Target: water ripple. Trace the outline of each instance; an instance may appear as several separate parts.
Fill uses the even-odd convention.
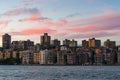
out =
[[[7,65],[5,66],[1,65],[0,68],[0,80],[120,80],[120,66],[11,66]]]

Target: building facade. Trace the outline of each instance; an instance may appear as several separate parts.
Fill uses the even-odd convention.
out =
[[[60,46],[60,41],[57,39],[51,41],[51,45],[57,47],[55,46]]]
[[[69,47],[77,47],[77,41],[76,41],[73,39],[74,40],[70,41]]]
[[[34,42],[29,40],[25,40],[27,41],[13,41],[11,45],[11,48],[14,50],[19,50],[17,51],[24,50],[30,50],[34,49]]]
[[[39,60],[40,64],[47,64],[47,59],[49,52],[47,49],[46,50],[42,50],[39,52],[40,56]]]
[[[10,35],[6,33],[6,35],[5,33],[2,37],[2,43],[3,49],[10,49],[11,41],[11,36]]]
[[[61,51],[57,51],[57,64],[61,65],[65,65],[67,62],[67,51],[63,50]]]
[[[50,45],[51,38],[52,37],[48,36],[48,33],[44,33],[43,37],[42,35],[41,38],[41,45],[42,45],[47,48],[51,46]]]
[[[88,43],[89,41],[89,47],[101,47],[101,40],[97,40],[94,38],[90,39],[89,39]]]
[[[108,39],[104,42],[104,46],[110,48],[116,47],[116,42],[115,41],[111,41]]]
[[[89,46],[88,41],[84,40],[82,40],[82,47],[84,48],[88,48]]]
[[[63,45],[65,46],[69,46],[70,42],[70,40],[66,39],[64,40],[63,41]]]
[[[22,51],[22,64],[33,64],[33,51],[27,50],[26,51]]]

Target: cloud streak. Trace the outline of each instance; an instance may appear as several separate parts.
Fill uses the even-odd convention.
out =
[[[45,27],[43,28],[42,29],[40,25],[38,28],[26,29],[20,32],[26,35],[30,35],[41,34],[45,32],[52,33],[52,35],[58,35],[63,36],[69,38],[82,38],[97,37],[114,36],[118,35],[119,34],[118,30],[120,30],[120,22],[119,24],[120,18],[120,14],[119,14],[120,12],[113,12],[107,13],[109,12],[101,14],[88,18],[84,19],[73,20],[69,21],[66,17],[66,19],[62,19],[58,21],[54,21],[53,19],[47,18],[42,17],[44,18],[41,17],[43,16],[39,14],[41,13],[36,13],[32,14],[27,17],[26,17],[23,19],[21,19],[21,22],[27,22],[36,21],[41,25],[42,23]]]
[[[71,32],[84,32],[99,31],[107,31],[116,30],[120,29],[120,22],[119,24],[120,18],[120,12],[113,12],[109,13],[103,13],[102,15],[98,15],[90,18],[77,20],[75,21],[71,21],[68,26],[70,27],[67,29],[67,30]]]
[[[18,22],[20,22],[20,24],[28,24],[24,26],[28,26],[30,24],[28,23],[38,24],[34,26],[36,28],[24,28],[24,30],[19,32],[14,32],[10,31],[15,35],[15,34],[24,35],[37,35],[45,32],[52,33],[52,35],[68,35],[76,33],[74,37],[74,34],[73,37],[78,38],[85,37],[89,37],[93,36],[98,37],[113,36],[118,35],[114,32],[113,34],[113,30],[114,31],[118,32],[116,31],[120,30],[120,12],[109,11],[111,12],[106,11],[106,12],[95,15],[90,16],[86,18],[80,18],[83,16],[79,16],[80,14],[81,13],[77,13],[69,15],[67,17],[59,19],[60,20],[55,20],[51,18],[43,16],[42,17],[42,13],[39,9],[35,8],[22,7],[20,8],[15,8],[11,10],[6,11],[0,16],[10,16],[12,17],[17,16],[15,17],[20,16]],[[9,21],[0,21],[0,25],[8,26],[7,25],[11,22]],[[23,0],[27,3],[32,2],[42,1],[43,0]],[[54,1],[52,0],[44,0],[47,1]],[[95,33],[95,35],[92,34]],[[80,36],[77,36],[79,35],[80,33]],[[118,34],[120,34],[119,32]],[[77,33],[78,35],[76,35]],[[38,23],[35,23],[36,22]]]
[[[10,32],[10,34],[15,35],[39,35],[47,32],[47,33],[51,34],[55,34],[56,32],[56,30],[46,28],[42,27],[44,28],[28,28],[18,32],[12,31],[14,32]]]
[[[17,8],[5,11],[2,15],[1,13],[1,16],[12,16],[10,17],[16,16],[28,14],[34,14],[39,12],[40,11],[36,8],[30,8],[20,7],[22,8]]]
[[[2,29],[8,26],[8,24],[13,20],[0,20],[0,28],[2,28]]]

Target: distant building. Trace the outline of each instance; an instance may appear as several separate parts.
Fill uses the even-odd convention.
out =
[[[40,45],[41,47],[41,45],[37,43],[34,47],[35,51],[35,52],[39,52],[41,49]]]
[[[26,42],[26,49],[29,50],[33,50],[34,48],[34,42],[28,39]]]
[[[27,45],[26,41],[19,41],[18,48],[18,50],[27,50]]]
[[[33,64],[33,51],[27,50],[26,51],[22,51],[22,64]]]
[[[70,42],[70,40],[66,39],[64,40],[63,41],[63,45],[65,46],[69,46]]]
[[[73,39],[74,40],[70,41],[69,47],[77,47],[77,41],[76,41]]]
[[[73,53],[68,53],[67,56],[67,64],[74,65],[72,64],[77,64],[77,54]]]
[[[89,47],[99,47],[97,48],[101,47],[101,40],[97,40],[94,38],[90,39],[89,38],[88,44],[89,42]]]
[[[40,58],[40,53],[34,53],[33,56],[33,63],[36,64],[40,64],[39,60]]]
[[[14,50],[18,50],[19,41],[13,41],[11,44],[11,49]]]
[[[65,65],[67,62],[67,51],[63,50],[64,51],[57,51],[57,64],[61,65]]]
[[[108,39],[104,42],[104,46],[110,48],[112,48],[116,46],[116,42],[115,41],[111,41]]]
[[[120,45],[118,48],[117,59],[117,63],[120,64]]]
[[[89,46],[88,41],[84,40],[82,40],[82,47],[84,48],[88,48]]]
[[[116,64],[117,62],[117,50],[116,49],[112,49],[111,52],[111,64]]]
[[[38,53],[40,53],[40,60],[39,58],[40,64],[47,64],[47,59],[49,52],[47,49],[46,50],[42,50]]]
[[[51,42],[52,47],[53,46],[60,46],[60,41],[57,39],[53,40]]]
[[[0,47],[0,51],[3,51],[3,47]]]
[[[10,49],[11,41],[11,36],[10,35],[6,33],[6,35],[5,33],[2,37],[2,43],[3,49]]]
[[[17,51],[13,51],[12,54],[12,58],[17,58],[18,60],[19,56],[19,52]]]
[[[111,53],[107,53],[106,56],[106,64],[111,64]]]
[[[95,64],[97,65],[101,65],[103,61],[103,53],[101,49],[97,48],[96,50],[95,48]]]
[[[19,51],[18,53],[19,55],[19,59],[22,59],[23,55],[23,51]]]
[[[14,50],[30,50],[34,49],[34,42],[29,40],[25,41],[13,41],[11,45],[11,48]]]
[[[41,45],[42,45],[47,48],[51,47],[50,46],[51,37],[47,35],[49,34],[48,33],[44,33],[43,37],[42,35],[41,38]]]
[[[6,50],[4,53],[4,59],[12,58],[12,51],[10,50]]]
[[[57,54],[55,50],[49,50],[49,53],[47,59],[47,64],[56,64],[57,62]]]
[[[67,51],[70,51],[70,48],[66,46],[60,46],[60,50],[65,51],[63,50]]]
[[[0,51],[0,60],[4,59],[3,58],[3,52]]]

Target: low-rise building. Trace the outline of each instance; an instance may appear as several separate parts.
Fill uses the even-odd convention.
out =
[[[27,51],[22,51],[22,64],[33,64],[33,52],[29,50],[25,50]]]
[[[63,50],[61,51],[57,51],[57,64],[61,65],[65,65],[67,62],[67,51]]]
[[[100,48],[96,48],[98,49],[95,49],[95,64],[97,65],[101,65],[103,61],[103,52]]]
[[[42,50],[39,52],[40,56],[39,62],[41,63],[39,64],[47,64],[47,59],[49,51],[46,49],[47,50]]]
[[[63,41],[63,45],[68,47],[70,43],[70,40],[66,39],[64,40]]]
[[[117,56],[117,63],[120,64],[120,53],[118,53]]]
[[[55,39],[51,41],[51,45],[57,47],[55,46],[60,46],[60,41],[57,39]]]
[[[117,58],[117,63],[120,64],[120,46],[118,47]]]
[[[12,54],[12,58],[19,58],[19,54],[18,51],[13,51]]]
[[[39,63],[40,54],[38,53],[34,53],[33,56],[33,63],[35,64],[39,64],[40,62]]]
[[[96,46],[97,48],[101,47],[101,40],[97,40],[94,38],[90,39],[89,38],[88,44],[89,42],[89,47],[95,48]]]
[[[0,60],[4,59],[3,58],[3,52],[0,51]]]
[[[73,53],[68,53],[67,56],[67,64],[74,65],[72,64],[77,64],[77,54]]]
[[[104,46],[109,48],[113,48],[116,47],[116,42],[114,41],[110,41],[110,39],[108,39],[104,42]]]
[[[10,50],[6,50],[4,54],[4,59],[7,59],[12,57],[12,51]]]
[[[49,53],[47,59],[47,64],[56,64],[57,62],[57,55],[56,50],[49,50]]]

